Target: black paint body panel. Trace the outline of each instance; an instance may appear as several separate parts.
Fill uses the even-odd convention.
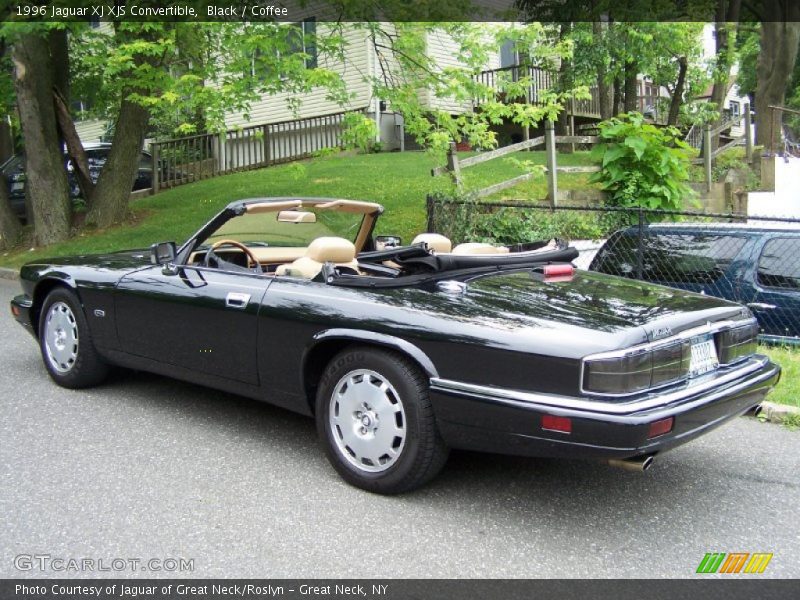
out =
[[[149,251],[130,251],[26,265],[21,272],[25,309],[24,319],[34,330],[43,297],[51,285],[67,285],[80,297],[97,349],[109,362],[179,378],[265,401],[305,414],[311,414],[315,379],[332,353],[347,343],[369,344],[402,352],[416,361],[429,377],[521,391],[579,397],[581,359],[588,354],[616,350],[651,341],[663,331],[677,333],[709,322],[745,318],[747,311],[735,303],[669,288],[601,274],[577,271],[570,281],[548,282],[526,269],[503,270],[478,276],[460,276],[467,285],[465,294],[448,293],[431,284],[370,289],[328,285],[321,282],[185,266],[172,275],[149,263]],[[686,440],[758,403],[772,384],[768,383],[682,417],[673,435],[649,446],[641,441],[641,426],[593,415],[576,415],[573,443],[529,432],[542,413],[533,408],[509,407],[469,396],[431,392],[434,406],[445,440],[457,447],[531,455],[619,457],[659,451]],[[243,308],[225,306],[226,297],[231,291],[249,296]],[[656,419],[659,414],[645,414],[640,420]]]

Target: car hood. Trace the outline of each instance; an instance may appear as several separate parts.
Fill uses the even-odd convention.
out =
[[[150,264],[150,249],[133,249],[109,253],[80,255],[37,260],[25,266],[51,265],[54,266],[81,266],[116,269],[135,268]]]

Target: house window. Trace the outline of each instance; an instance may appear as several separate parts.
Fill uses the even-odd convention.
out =
[[[316,19],[312,17],[301,22],[295,23],[291,25],[295,29],[289,38],[289,54],[303,53],[306,55],[304,62],[307,69],[317,68],[316,26]]]
[[[513,41],[510,40],[503,43],[500,49],[500,67],[503,68],[517,65],[515,46]]]
[[[305,54],[304,61],[305,68],[312,69],[318,67],[318,61],[316,41],[316,19],[312,17],[301,22],[293,23],[289,26],[293,30],[289,32],[288,41],[288,55],[300,53]],[[252,56],[249,73],[245,72],[245,76],[249,76],[263,80],[267,79],[276,67],[275,62],[271,60],[261,50],[256,49]],[[276,58],[280,58],[279,52]]]
[[[730,114],[732,118],[739,118],[741,113],[741,109],[739,101],[730,101],[729,106]]]

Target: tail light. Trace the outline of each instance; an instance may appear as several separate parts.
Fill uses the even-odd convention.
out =
[[[690,359],[690,341],[677,341],[671,344],[618,357],[592,359],[584,361],[584,372],[583,387],[585,391],[603,394],[629,394],[670,383],[684,378],[688,375]]]
[[[549,283],[571,281],[575,272],[575,267],[571,264],[567,263],[565,264],[551,264],[545,265],[535,268],[533,272],[537,278]]]
[[[758,326],[756,322],[748,322],[746,325],[726,330],[719,333],[716,340],[720,364],[730,364],[754,354],[756,351],[757,344]]]

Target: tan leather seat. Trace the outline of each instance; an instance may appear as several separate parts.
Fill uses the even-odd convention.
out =
[[[412,241],[412,245],[424,242],[430,250],[436,253],[450,253],[452,250],[452,243],[450,239],[440,234],[432,233],[420,233]]]
[[[356,271],[358,270],[358,264],[355,258],[356,253],[354,244],[347,239],[336,237],[321,237],[314,240],[308,247],[303,257],[297,259],[291,263],[282,265],[277,268],[275,274],[279,276],[291,276],[312,279],[319,274],[324,263],[331,262],[338,266],[348,267]]]
[[[487,243],[472,242],[459,244],[451,251],[456,255],[475,255],[498,254],[505,254],[509,253],[509,248],[502,246],[497,246]]]

